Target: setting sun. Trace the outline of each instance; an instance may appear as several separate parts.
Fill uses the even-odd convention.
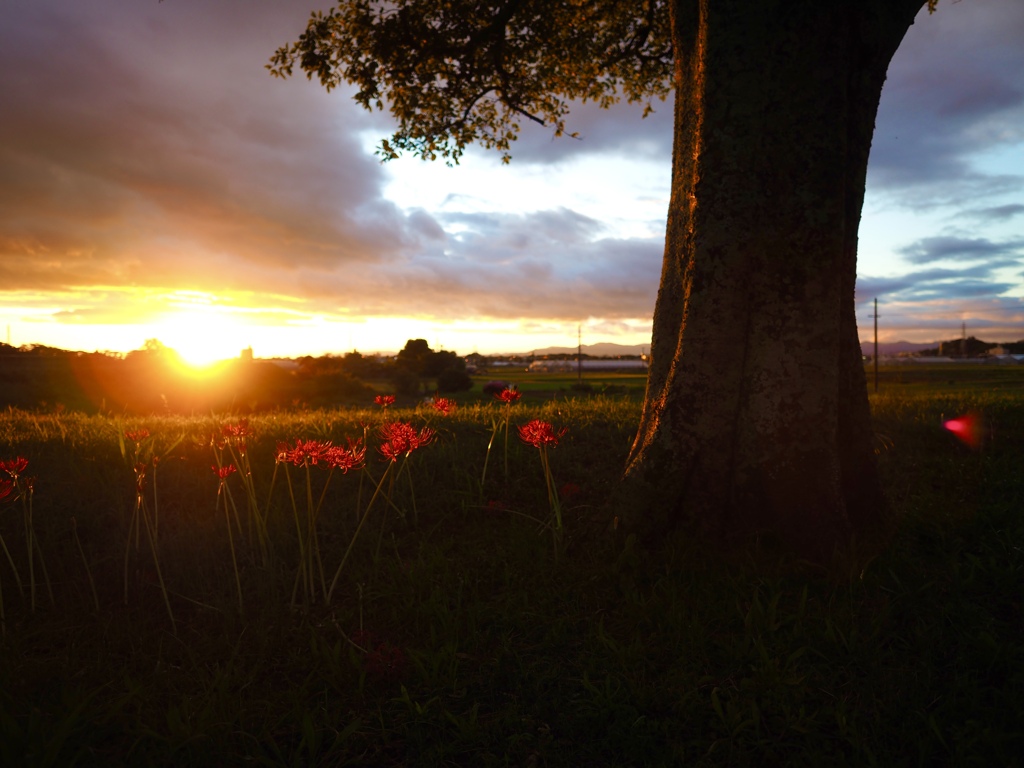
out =
[[[154,328],[155,335],[162,343],[176,351],[184,363],[196,368],[201,368],[222,360],[238,357],[242,349],[250,346],[250,329],[241,324],[227,311],[211,306],[194,305],[178,309],[169,314],[164,321]]]

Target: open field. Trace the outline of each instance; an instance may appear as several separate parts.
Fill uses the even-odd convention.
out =
[[[643,399],[646,382],[646,373],[629,372],[625,373],[600,371],[596,372],[584,372],[580,378],[576,373],[557,373],[531,372],[520,369],[498,369],[487,375],[474,376],[474,389],[463,397],[470,398],[478,397],[485,402],[490,398],[482,393],[482,385],[489,381],[498,380],[515,385],[528,400],[537,401],[554,398],[577,398],[587,394],[587,390],[579,391],[579,385],[589,389],[589,393],[597,395],[605,394],[637,400]]]
[[[1009,390],[1019,392],[1024,390],[1024,365],[1008,365],[967,363],[955,365],[921,363],[879,367],[879,391],[912,391],[926,393]],[[873,369],[868,365],[866,369],[870,391],[873,387]]]
[[[965,363],[952,365],[926,364],[884,365],[879,368],[879,394],[912,393],[929,395],[1005,391],[1024,392],[1024,365],[1002,365]],[[544,373],[530,372],[520,368],[494,369],[491,374],[474,376],[474,390],[461,397],[474,400],[487,401],[480,388],[487,381],[495,379],[515,384],[529,399],[580,397],[582,393],[575,387],[581,382],[595,394],[607,393],[642,401],[647,374],[631,372],[584,371],[580,379],[575,373]],[[870,392],[874,390],[874,370],[869,363],[865,368]]]
[[[965,364],[922,364],[882,365],[879,369],[879,390],[880,394],[912,392],[926,394],[999,391],[1003,390],[1024,391],[1024,365]],[[490,374],[474,376],[474,390],[465,397],[486,399],[479,390],[483,383],[495,379],[516,384],[525,394],[537,397],[578,397],[581,393],[573,388],[580,382],[576,373],[546,373],[530,372],[520,368],[494,369]],[[647,374],[634,372],[583,371],[581,382],[597,394],[610,391],[616,395],[642,400]],[[874,389],[874,371],[869,362],[865,368],[870,392]]]
[[[0,460],[28,459],[22,477],[33,476],[32,519],[39,546],[31,580],[23,502],[0,501],[0,575],[6,616],[0,656],[0,765],[351,765],[366,766],[877,765],[1021,765],[1024,746],[1020,707],[1024,697],[1024,472],[1024,392],[996,378],[978,387],[952,373],[929,388],[915,381],[887,387],[872,400],[882,474],[899,524],[888,549],[864,566],[825,574],[756,544],[723,560],[681,537],[652,552],[612,532],[609,502],[639,415],[636,397],[524,400],[510,407],[512,425],[537,417],[569,430],[548,454],[565,524],[560,556],[553,551],[550,506],[537,449],[511,439],[506,478],[502,434],[486,449],[502,413],[501,404],[468,402],[445,418],[428,407],[398,410],[390,417],[438,430],[433,441],[409,455],[404,473],[391,475],[377,450],[380,409],[279,412],[250,417],[245,451],[270,546],[264,559],[239,472],[225,477],[236,513],[220,492],[212,437],[241,422],[232,416],[131,418],[8,411],[0,415]],[[275,462],[279,443],[368,437],[367,470],[345,473]],[[972,450],[942,428],[942,419],[969,413],[981,419],[984,444]],[[309,510],[316,508],[316,558],[310,558]],[[369,502],[381,478],[388,501]],[[340,573],[329,604],[324,598],[334,573]],[[138,464],[148,472],[139,496]]]

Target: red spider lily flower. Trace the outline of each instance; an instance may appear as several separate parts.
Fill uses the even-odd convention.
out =
[[[30,494],[34,492],[34,486],[37,479],[35,476],[31,476],[22,478],[22,482],[25,487],[29,492]]]
[[[143,428],[135,431],[126,431],[125,436],[128,440],[137,444],[149,437],[151,433],[148,429]]]
[[[252,435],[252,431],[248,424],[248,419],[242,419],[236,424],[223,425],[221,432],[224,437],[231,438],[243,438]]]
[[[414,450],[430,443],[435,435],[434,429],[426,428],[421,429],[416,439],[411,441],[410,446],[410,450]]]
[[[508,511],[509,507],[503,500],[489,500],[486,506],[486,510],[489,512],[503,512]]]
[[[409,423],[395,422],[390,422],[383,425],[379,431],[383,443],[378,449],[385,458],[395,461],[400,455],[408,455],[413,451],[430,443],[435,434],[434,430],[425,427],[418,432]]]
[[[416,431],[410,423],[396,422],[387,422],[380,428],[379,433],[383,442],[389,443],[397,448],[399,452],[403,452],[410,442],[416,438]]]
[[[457,406],[454,400],[435,396],[432,402],[432,407],[446,416],[450,414]]]
[[[495,394],[494,397],[499,400],[508,404],[518,401],[521,397],[521,393],[516,388],[512,387],[512,388],[507,387],[500,392]]]
[[[524,442],[539,448],[543,446],[557,446],[561,437],[567,433],[568,429],[564,427],[556,433],[550,423],[535,419],[524,425],[517,427],[520,439]]]
[[[18,455],[15,459],[0,461],[0,470],[7,472],[13,479],[17,479],[21,472],[25,470],[28,464],[28,460]]]
[[[310,464],[316,465],[325,458],[325,453],[331,446],[331,441],[306,440],[296,439],[294,448],[288,448],[286,444],[278,444],[278,461],[288,461],[295,465]]]
[[[14,487],[14,481],[7,479],[0,479],[0,500],[2,500],[11,494]]]
[[[233,463],[226,464],[228,465],[218,467],[212,464],[211,469],[215,472],[222,482],[237,470]]]
[[[387,408],[389,406],[394,404],[395,400],[395,395],[377,395],[374,399],[375,404],[379,405],[383,408]]]
[[[326,450],[324,454],[325,463],[332,469],[339,469],[344,473],[353,470],[361,469],[365,463],[365,448],[361,446],[361,440],[349,438],[347,449],[340,446],[333,446]]]
[[[378,448],[378,450],[384,458],[393,462],[398,460],[397,459],[405,452],[402,445],[390,442],[384,442]]]

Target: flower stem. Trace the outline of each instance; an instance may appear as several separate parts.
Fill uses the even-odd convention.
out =
[[[238,568],[234,544],[228,505],[228,496],[225,492],[224,499],[224,508],[225,516],[229,537],[229,541],[232,557],[233,566],[236,579],[236,585],[238,598],[239,614],[243,614],[243,597]],[[222,481],[221,489],[227,491],[226,486]],[[232,500],[232,507],[234,505]]]
[[[94,601],[94,604],[97,614],[100,610],[98,597],[90,567],[79,537],[77,531],[77,525],[75,517],[71,517],[72,530],[76,545],[82,559],[84,565]]]
[[[128,580],[128,566],[131,549],[132,537],[133,528],[136,533],[136,541],[138,536],[138,527],[139,509],[141,502],[141,496],[137,495],[135,507],[130,520],[125,552],[124,565],[124,604],[128,605],[128,593],[129,589]]]
[[[293,587],[291,599],[291,606],[295,606],[296,595],[300,578],[303,582],[304,593],[308,591],[308,580],[306,568],[306,559],[303,534],[295,501],[294,491],[287,465],[285,471],[285,475],[287,482],[297,534],[299,550],[299,567]]]
[[[143,520],[154,561],[155,568],[167,611],[171,622],[173,634],[177,637],[176,624],[170,604],[168,594],[159,561],[158,552],[149,517],[146,511],[145,504],[142,509]]]
[[[556,561],[559,557],[563,536],[561,509],[557,491],[551,471],[546,446],[540,444],[538,448],[544,473],[547,493],[554,524],[552,528],[554,551]]]
[[[30,600],[31,612],[34,613],[36,605],[36,588],[34,572],[34,555],[33,538],[32,509],[27,499],[23,499],[25,532],[29,563]]]
[[[367,520],[370,512],[394,463],[390,462],[386,468],[380,480],[370,501],[367,506],[338,567],[333,577],[332,581],[328,590],[325,602],[329,605],[338,579],[354,546],[357,537]]]
[[[0,544],[1,545],[14,574],[19,591],[23,599],[24,595],[24,591],[22,581],[21,581],[19,572],[16,566],[4,540],[2,536],[0,536]]]
[[[481,501],[483,498],[484,488],[489,460],[494,442],[501,424],[499,420],[492,419],[492,432],[487,446],[480,483]]]
[[[507,486],[509,476],[508,461],[508,447],[509,429],[511,410],[511,404],[506,402],[504,410],[504,479]]]

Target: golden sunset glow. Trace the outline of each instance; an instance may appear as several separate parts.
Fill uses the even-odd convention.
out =
[[[264,67],[273,51],[302,27],[306,6],[264,0],[246,5],[249,24],[241,25],[232,3],[1,2],[0,64],[11,76],[0,79],[0,339],[13,345],[128,354],[154,338],[195,367],[237,357],[250,346],[256,358],[395,353],[411,338],[457,353],[522,354],[550,347],[575,347],[580,325],[583,344],[616,343],[638,353],[650,346],[671,188],[674,111],[669,101],[643,120],[636,105],[575,105],[568,118],[580,140],[553,139],[549,128],[525,122],[507,167],[496,154],[471,147],[454,168],[408,156],[382,165],[373,152],[393,130],[382,115],[369,120],[344,87],[328,95],[318,84],[273,80]],[[858,242],[857,315],[863,339],[873,332],[873,300],[879,298],[879,341],[935,342],[968,333],[990,341],[1015,341],[1024,334],[1023,238],[1024,102],[1012,96],[1024,91],[1024,4],[995,0],[949,3],[913,26],[889,67],[875,130]]]
[[[250,345],[252,330],[239,322],[232,312],[200,302],[192,302],[170,312],[165,319],[153,327],[154,337],[166,346],[175,350],[184,362],[196,368],[201,368],[222,360],[238,357],[242,349]]]

